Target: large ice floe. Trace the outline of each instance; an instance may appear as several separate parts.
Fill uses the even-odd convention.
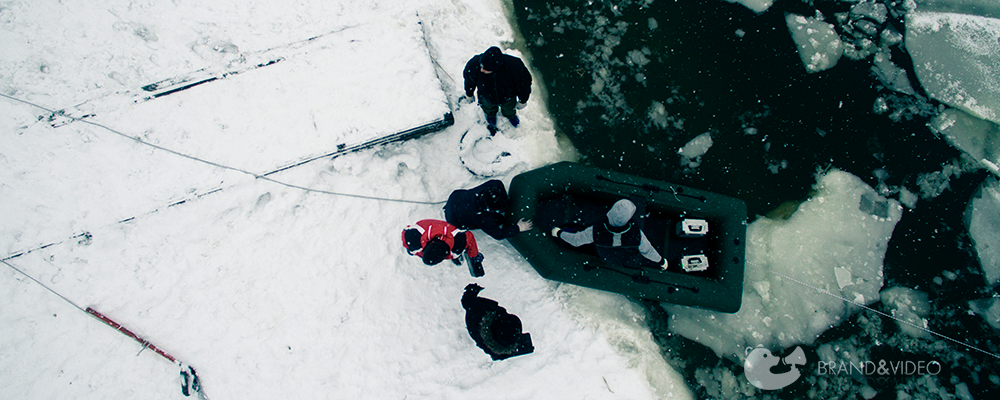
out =
[[[907,48],[913,58],[915,71],[921,85],[931,97],[952,107],[942,112],[931,121],[930,128],[945,138],[953,145],[981,163],[995,174],[1000,174],[1000,128],[997,124],[1000,120],[1000,35],[1000,19],[949,13],[917,12],[909,15],[907,19]]]
[[[968,226],[970,235],[973,241],[988,285],[994,286],[1000,283],[1000,182],[995,178],[990,178],[983,183],[978,192],[970,201],[967,211]]]
[[[1000,297],[986,298],[988,299],[974,300],[969,302],[970,309],[975,313],[980,316],[994,329],[1000,330]]]
[[[929,124],[929,128],[996,175],[1000,175],[1000,76],[1000,18],[1000,3],[988,0],[963,0],[959,1],[921,0],[916,11],[906,16],[906,47],[912,58],[915,72],[920,84],[930,97],[952,107],[944,110],[934,117]],[[1000,188],[995,178],[988,178],[970,201],[966,213],[967,224],[987,285],[993,288],[1000,280]],[[969,301],[970,310],[981,316],[995,329],[1000,329],[1000,298],[995,297]]]
[[[1000,175],[1000,86],[1000,18],[1000,3],[986,0],[943,1],[935,0],[921,0],[917,12],[908,13],[906,20],[907,29],[906,46],[912,58],[916,75],[929,96],[951,107],[942,111],[929,122],[930,129],[996,175]],[[970,200],[966,213],[967,224],[987,285],[994,288],[1000,281],[1000,188],[994,176],[984,182],[978,192]],[[1000,329],[1000,297],[985,298],[969,301],[970,310],[984,318],[987,323],[995,329]]]
[[[663,305],[670,314],[670,330],[707,346],[721,356],[742,361],[747,348],[762,346],[775,350],[798,344],[811,344],[825,331],[841,322],[860,309],[856,304],[867,304],[878,301],[883,281],[882,265],[888,241],[896,224],[902,216],[902,206],[896,201],[882,197],[855,176],[839,170],[832,170],[820,176],[813,196],[799,206],[798,210],[787,220],[760,218],[748,227],[748,249],[742,309],[734,314],[723,314],[687,307]]]
[[[929,124],[932,131],[942,136],[953,146],[964,152],[970,157],[979,162],[994,173],[1000,175],[1000,134],[1000,125],[981,119],[972,116],[967,113],[957,109],[946,109],[932,119]]]
[[[1000,18],[1000,3],[995,0],[914,0],[913,4],[921,11],[947,12],[981,16],[993,18]]]
[[[1000,19],[952,13],[914,12],[907,16],[906,46],[913,59],[916,74],[921,84],[931,97],[983,119],[1000,123]]]

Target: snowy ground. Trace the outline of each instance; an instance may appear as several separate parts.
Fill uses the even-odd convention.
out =
[[[468,58],[490,46],[513,42],[514,35],[499,0],[334,2],[239,1],[210,3],[119,0],[97,6],[84,1],[42,1],[0,5],[0,104],[0,143],[3,265],[0,280],[0,398],[181,398],[179,367],[82,311],[92,306],[199,372],[206,395],[214,398],[485,398],[674,398],[691,396],[682,379],[663,362],[637,307],[621,297],[543,281],[508,244],[481,237],[487,276],[472,280],[465,268],[446,264],[429,268],[403,252],[397,238],[402,227],[423,218],[442,218],[440,202],[453,190],[482,182],[463,167],[458,156],[459,138],[481,118],[475,105],[459,105],[461,70]],[[487,289],[482,293],[520,316],[534,341],[535,354],[492,363],[466,333],[460,299],[463,287],[474,280]],[[538,95],[522,113],[523,127],[503,133],[520,161],[497,178],[507,180],[523,170],[570,157],[571,150],[561,150]],[[434,120],[455,106],[456,125],[429,137],[313,162],[261,179],[259,175],[369,136],[390,133]],[[222,77],[184,91],[142,102],[142,86],[185,75]]]

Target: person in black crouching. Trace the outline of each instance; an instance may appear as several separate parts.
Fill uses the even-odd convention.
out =
[[[509,196],[502,182],[498,180],[490,180],[472,189],[460,189],[452,192],[444,208],[445,217],[447,222],[462,229],[480,229],[496,240],[503,240],[522,232],[530,230],[533,226],[531,221],[522,219],[515,224],[504,224],[509,201]]]
[[[463,308],[467,311],[466,316],[466,322],[469,333],[478,346],[491,356],[494,361],[501,360],[516,356],[532,353],[534,350],[529,333],[522,333],[521,321],[516,315],[510,314],[494,300],[478,297],[478,293],[484,289],[478,285],[470,283],[465,289],[462,299]]]

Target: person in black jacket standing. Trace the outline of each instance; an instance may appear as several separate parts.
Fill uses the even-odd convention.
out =
[[[502,182],[498,180],[490,180],[474,188],[455,190],[451,194],[444,208],[445,217],[447,222],[462,229],[480,229],[497,240],[503,240],[530,229],[534,226],[531,221],[521,219],[516,225],[512,224],[504,225],[509,199],[507,192]]]
[[[495,46],[488,49],[483,53],[472,57],[467,64],[463,72],[466,96],[471,99],[474,92],[478,90],[478,101],[486,116],[489,129],[492,135],[497,131],[496,122],[498,109],[510,122],[516,128],[520,122],[515,111],[524,107],[530,96],[532,79],[530,73],[522,61],[516,57],[503,54],[499,48]]]
[[[489,354],[494,361],[501,360],[516,356],[532,353],[534,349],[529,333],[522,333],[521,321],[516,315],[510,314],[494,300],[478,297],[478,293],[484,289],[480,285],[470,284],[466,287],[461,301],[463,308],[467,311],[466,316],[467,331],[479,347]]]

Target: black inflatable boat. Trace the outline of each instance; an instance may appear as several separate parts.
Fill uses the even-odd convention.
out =
[[[508,217],[511,223],[523,218],[532,220],[536,228],[508,239],[543,278],[622,294],[633,298],[678,304],[729,313],[739,311],[742,299],[747,215],[746,206],[741,200],[705,191],[567,162],[563,162],[520,174],[513,179],[509,188],[511,205]],[[665,270],[655,266],[632,267],[606,264],[591,245],[575,248],[548,234],[553,227],[582,229],[601,221],[613,203],[621,199],[630,199],[640,207],[638,224],[656,250],[669,261]]]

